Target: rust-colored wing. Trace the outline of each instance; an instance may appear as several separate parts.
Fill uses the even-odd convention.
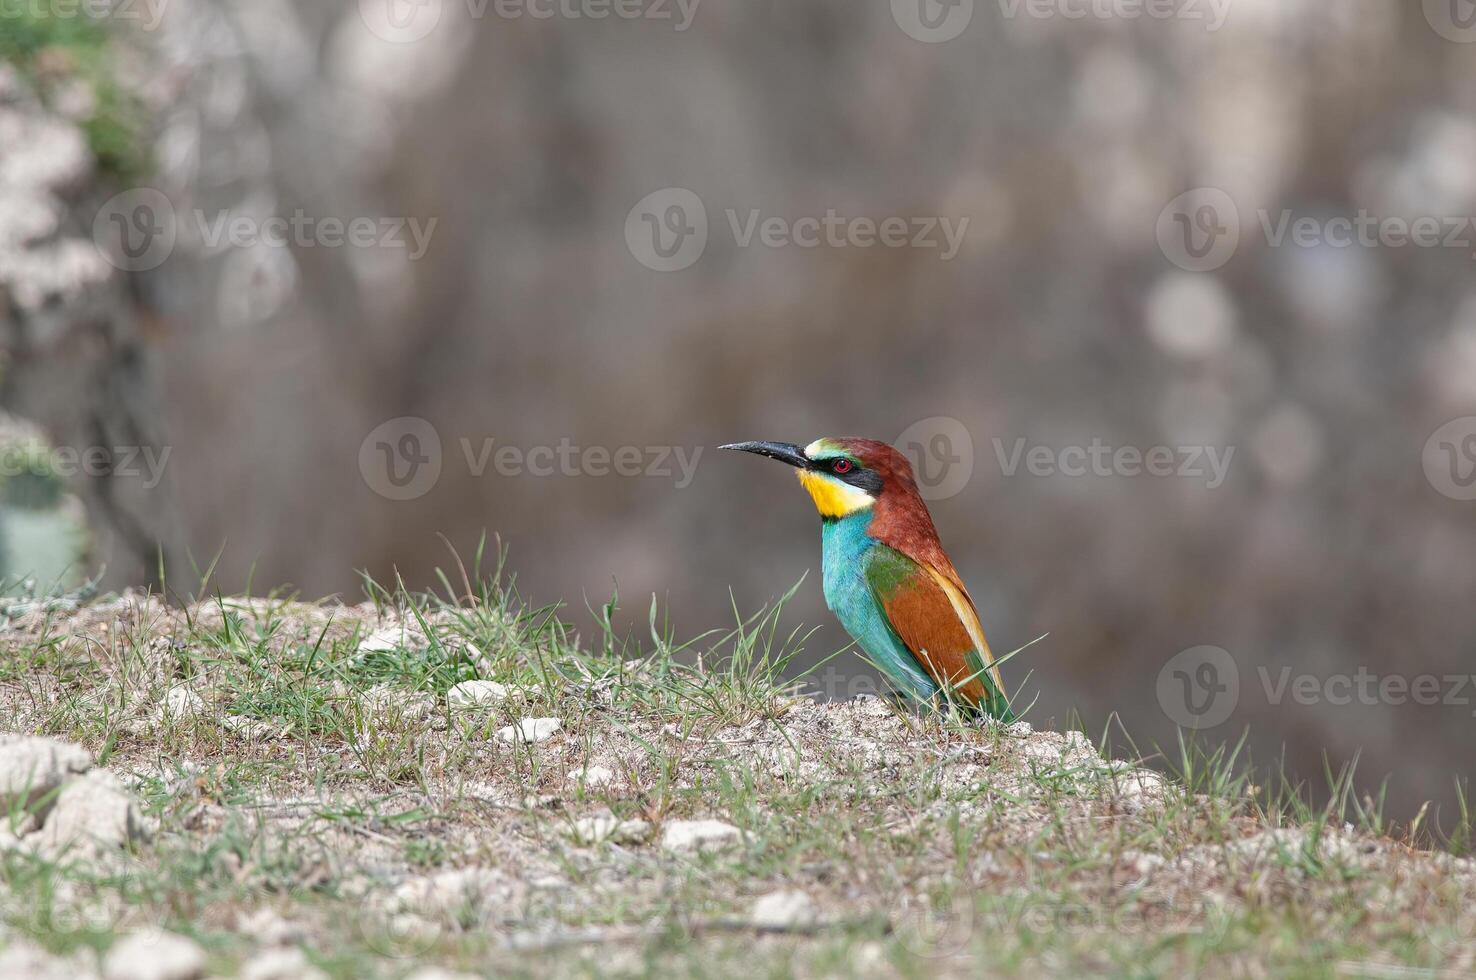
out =
[[[936,684],[954,689],[960,698],[1002,717],[1007,711],[1004,687],[970,598],[951,578],[884,544],[873,548],[866,570],[868,582],[895,633]]]

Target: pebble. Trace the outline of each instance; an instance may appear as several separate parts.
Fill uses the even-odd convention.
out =
[[[583,771],[574,775],[574,781],[583,783],[586,787],[593,788],[609,786],[615,781],[615,772],[607,767],[596,765],[586,766]]]
[[[327,980],[326,974],[309,963],[303,951],[297,948],[275,948],[259,953],[244,964],[239,974],[240,980]]]
[[[448,705],[453,708],[474,708],[495,705],[507,700],[511,693],[507,685],[487,680],[472,680],[459,683],[450,688],[447,693]]]
[[[203,711],[205,705],[200,695],[187,686],[179,685],[170,688],[166,693],[156,715],[161,720],[180,721],[197,715]]]
[[[102,848],[118,848],[142,837],[142,822],[134,801],[114,775],[105,771],[95,771],[67,783],[62,789],[51,812],[34,838],[41,852],[50,855],[58,855],[90,845]]]
[[[588,845],[607,841],[619,844],[639,844],[649,839],[652,831],[650,824],[641,820],[623,820],[608,814],[580,818],[574,821],[571,830],[571,836],[576,843]]]
[[[813,926],[819,920],[819,909],[815,902],[803,891],[792,889],[772,892],[763,896],[756,901],[751,911],[751,921],[756,928],[770,930],[801,929]]]
[[[663,848],[674,851],[699,850],[726,845],[737,841],[742,834],[737,827],[714,819],[672,820],[664,824],[661,842]]]
[[[103,973],[105,980],[197,980],[205,975],[206,957],[203,949],[191,939],[173,933],[153,931],[131,934],[114,944],[105,957]]]
[[[562,720],[557,718],[528,718],[520,721],[515,725],[502,728],[497,732],[497,739],[508,744],[537,743],[549,739],[562,728]]]
[[[51,795],[66,781],[87,771],[91,766],[91,756],[79,745],[49,738],[9,735],[0,735],[0,811],[11,813],[28,807],[33,803]]]

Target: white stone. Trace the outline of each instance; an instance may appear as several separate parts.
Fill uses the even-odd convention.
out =
[[[162,720],[179,721],[199,714],[204,708],[204,702],[200,695],[185,685],[179,685],[170,688],[166,693],[158,710],[157,717]]]
[[[412,650],[421,648],[427,645],[427,641],[417,626],[405,624],[394,624],[374,631],[360,641],[357,650],[359,654],[378,652],[389,652],[402,649]]]
[[[392,909],[422,915],[456,915],[468,909],[474,910],[480,908],[484,902],[505,899],[512,895],[512,888],[506,877],[494,870],[482,867],[469,867],[444,871],[428,876],[412,879],[400,885],[391,896],[390,905]]]
[[[0,735],[0,812],[10,813],[27,807],[58,789],[65,781],[88,770],[91,766],[91,756],[81,746],[49,738],[8,735]]]
[[[105,771],[94,771],[67,783],[62,789],[53,808],[39,831],[31,839],[44,854],[55,856],[90,845],[102,848],[122,847],[142,835],[141,819],[133,799],[113,774]]]
[[[714,819],[674,820],[666,822],[663,828],[661,844],[666,850],[700,850],[735,843],[740,837],[741,833],[737,827]]]
[[[239,918],[236,930],[266,946],[291,946],[305,941],[307,937],[306,931],[302,925],[288,920],[272,909],[264,908]]]
[[[496,682],[484,680],[472,680],[459,683],[450,688],[447,693],[448,705],[454,709],[458,708],[465,709],[491,706],[506,701],[510,695],[510,690],[506,685]]]
[[[544,741],[551,737],[562,728],[562,720],[557,718],[528,718],[520,721],[515,725],[502,728],[497,734],[497,738],[504,743],[512,744],[535,743]]]
[[[597,765],[586,766],[582,772],[575,774],[575,781],[583,783],[586,787],[593,788],[610,786],[614,781],[616,774],[609,768]]]
[[[81,962],[79,956],[64,958],[52,955],[40,947],[24,940],[12,943],[0,951],[0,977],[22,980],[85,980],[96,977],[95,967],[89,968]]]
[[[1133,813],[1161,805],[1164,799],[1165,781],[1159,773],[1145,769],[1132,769],[1114,776],[1114,784],[1125,806]]]
[[[326,980],[326,975],[308,962],[307,957],[301,949],[292,947],[271,949],[258,954],[244,964],[239,974],[240,980]]]
[[[651,826],[644,820],[622,820],[612,815],[604,814],[576,819],[571,827],[571,836],[576,843],[588,845],[607,841],[619,844],[637,844],[648,840],[651,834]]]
[[[206,957],[202,948],[191,939],[168,932],[142,932],[132,934],[116,943],[105,956],[103,974],[106,980],[196,980],[205,974]]]
[[[819,920],[819,908],[804,891],[790,889],[772,892],[758,899],[752,909],[751,920],[756,928],[772,930],[801,929],[813,926]]]

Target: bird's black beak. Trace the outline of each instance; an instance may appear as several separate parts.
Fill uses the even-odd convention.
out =
[[[802,469],[810,467],[811,462],[798,445],[779,442],[754,441],[723,445],[718,448],[725,450],[734,450],[752,453],[771,458]]]

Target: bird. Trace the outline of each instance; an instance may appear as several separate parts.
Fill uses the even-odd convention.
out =
[[[952,702],[971,715],[983,714],[1006,723],[1015,720],[998,666],[985,637],[974,602],[944,550],[905,454],[878,439],[821,438],[805,446],[785,442],[755,441],[726,444],[718,448],[761,455],[796,467],[800,483],[810,494],[822,520],[822,578],[825,603],[868,658],[906,695],[920,703]]]

